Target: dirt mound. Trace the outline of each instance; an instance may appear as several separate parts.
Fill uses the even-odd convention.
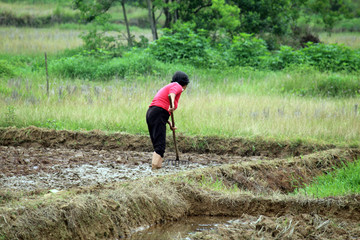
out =
[[[156,178],[149,181],[134,182],[118,185],[113,185],[106,188],[96,187],[80,190],[76,192],[62,192],[55,194],[47,194],[41,197],[33,199],[29,198],[19,207],[18,203],[1,208],[0,228],[5,239],[112,239],[128,237],[136,229],[175,220],[185,216],[200,215],[223,216],[233,216],[240,217],[244,214],[250,215],[257,219],[262,215],[274,219],[289,216],[298,216],[303,214],[316,215],[337,221],[346,220],[346,222],[359,221],[360,196],[342,198],[312,199],[300,199],[292,197],[277,196],[259,197],[250,194],[242,193],[226,194],[214,191],[205,190],[197,185],[169,178]],[[259,226],[264,225],[263,230],[275,231],[270,223],[259,222]],[[228,239],[226,235],[218,239]],[[280,228],[280,232],[285,230]]]
[[[0,145],[7,146],[42,147],[48,148],[61,147],[80,149],[88,149],[107,150],[114,149],[122,151],[142,151],[140,152],[152,151],[150,139],[148,136],[117,133],[109,134],[99,131],[82,132],[66,131],[64,130],[60,131],[37,128],[32,126],[24,129],[10,128],[0,129]],[[191,137],[179,135],[177,138],[177,142],[180,152],[185,153],[189,152],[200,153],[211,153],[221,155],[228,154],[242,156],[256,156],[279,157],[304,155],[316,151],[334,148],[336,146],[330,145],[319,145],[300,142],[302,141],[284,142],[274,141],[258,138],[252,140],[240,138],[227,139],[215,137]],[[175,151],[171,137],[169,135],[167,140],[168,146],[168,151]]]

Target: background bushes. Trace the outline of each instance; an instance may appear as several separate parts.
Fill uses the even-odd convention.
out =
[[[148,54],[144,52],[142,53],[138,51],[127,52],[122,58],[102,58],[94,56],[85,56],[80,54],[69,57],[64,57],[51,62],[49,68],[52,73],[59,76],[70,78],[74,78],[94,80],[108,80],[114,78],[114,77],[123,78],[127,76],[141,75],[145,75],[161,73],[165,71],[163,64],[155,60]]]
[[[231,56],[230,65],[233,66],[243,66],[260,67],[262,64],[262,59],[271,54],[270,53],[267,48],[265,41],[261,39],[256,38],[249,34],[243,33],[233,38],[232,44],[229,50],[229,55]]]
[[[322,71],[341,71],[345,70],[350,72],[359,70],[360,64],[360,58],[359,51],[354,51],[349,48],[342,45],[333,44],[329,45],[319,43],[321,44],[311,44],[307,47],[301,50],[304,54],[306,60],[305,62],[316,67],[317,68]]]
[[[206,66],[206,63],[210,56],[208,51],[210,48],[209,40],[191,30],[186,23],[179,28],[173,30],[165,29],[164,34],[161,38],[151,44],[150,45],[148,50],[156,59],[165,62],[180,62],[189,64],[193,64],[197,66]]]
[[[265,41],[248,34],[243,33],[229,40],[230,44],[216,44],[210,45],[210,40],[197,34],[187,28],[186,30],[174,33],[168,31],[163,37],[151,44],[148,50],[151,55],[158,60],[164,62],[180,62],[188,64],[193,64],[197,66],[214,68],[219,67],[231,67],[235,66],[246,67],[250,66],[258,69],[281,70],[292,65],[310,65],[321,71],[331,71],[336,72],[340,71],[355,72],[360,68],[360,51],[353,50],[342,45],[330,44],[329,45],[320,43],[314,44],[310,43],[304,48],[297,50],[287,46],[281,46],[280,50],[271,52],[268,49]]]

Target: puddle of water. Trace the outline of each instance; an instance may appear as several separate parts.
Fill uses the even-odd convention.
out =
[[[145,230],[134,233],[128,240],[140,240],[144,239],[151,240],[159,240],[180,239],[191,240],[191,233],[199,232],[212,229],[221,224],[225,224],[235,219],[234,217],[221,217],[199,216],[195,216],[193,217],[189,217],[176,221],[164,224],[157,225],[149,228]]]

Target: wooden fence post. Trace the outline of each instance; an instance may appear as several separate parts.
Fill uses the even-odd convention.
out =
[[[47,88],[46,86],[47,93],[48,98],[49,96],[49,80],[48,71],[47,58],[47,54],[45,51],[45,60],[46,74]]]

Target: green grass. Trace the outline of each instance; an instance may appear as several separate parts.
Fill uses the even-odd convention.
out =
[[[31,125],[58,129],[77,130],[88,130],[97,129],[114,132],[125,132],[133,134],[147,134],[147,127],[145,121],[145,114],[150,103],[157,90],[169,82],[174,71],[179,69],[189,73],[191,80],[189,87],[181,96],[179,108],[175,113],[175,120],[179,133],[192,136],[198,135],[205,136],[236,137],[256,137],[273,138],[281,140],[301,140],[344,145],[358,145],[360,135],[359,110],[354,107],[359,103],[358,98],[335,98],[301,97],[269,91],[268,87],[293,77],[303,80],[315,77],[313,72],[305,73],[301,75],[296,72],[265,72],[249,70],[236,70],[222,71],[194,69],[190,67],[169,65],[169,72],[160,76],[153,75],[147,76],[128,76],[123,79],[115,79],[105,82],[50,78],[50,97],[46,97],[46,80],[44,75],[36,74],[32,76],[28,73],[26,78],[8,79],[0,82],[0,127],[10,126],[25,127]],[[321,76],[326,77],[326,73],[317,73]]]
[[[348,163],[346,166],[344,163],[342,168],[335,168],[334,171],[320,176],[313,180],[313,183],[301,189],[298,189],[294,192],[297,194],[301,194],[315,197],[319,197],[340,196],[351,194],[356,194],[360,193],[360,160],[356,160],[358,161]]]
[[[215,179],[214,179],[211,177],[207,177],[203,175],[202,176],[202,177],[200,181],[199,180],[199,185],[203,188],[213,190],[219,192],[225,192],[230,193],[235,192],[239,192],[240,190],[236,184],[231,186],[226,186],[222,180],[217,178]]]

